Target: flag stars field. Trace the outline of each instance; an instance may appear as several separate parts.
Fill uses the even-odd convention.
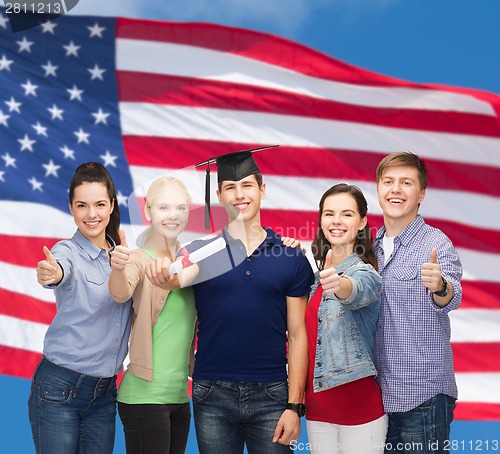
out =
[[[41,29],[42,29],[42,33],[47,33],[52,34],[56,33],[54,31],[57,26],[57,23],[54,21],[48,21],[40,25]]]
[[[2,158],[5,162],[5,167],[10,167],[8,166],[16,167],[16,160],[8,153],[4,153],[6,154],[2,155]]]
[[[52,120],[57,119],[63,120],[63,116],[64,110],[60,109],[59,109],[54,103],[52,107],[47,109],[51,114],[52,116]]]
[[[35,125],[32,125],[38,135],[41,135],[45,137],[48,137],[47,132],[47,127],[42,126],[38,121]]]
[[[90,72],[91,76],[91,80],[97,79],[102,80],[103,80],[103,75],[106,71],[105,69],[99,68],[97,64],[92,68],[89,68],[88,71]]]
[[[74,86],[70,89],[66,89],[66,90],[70,95],[70,101],[76,100],[81,101],[82,101],[82,97],[81,97],[84,92],[84,90],[79,89],[76,85],[72,85]]]
[[[103,161],[103,162],[106,167],[111,166],[116,167],[116,161],[118,158],[119,157],[115,155],[111,155],[109,151],[107,149],[104,155],[100,155],[100,157]]]
[[[103,27],[100,27],[98,23],[96,23],[91,27],[87,27],[87,28],[90,32],[90,38],[96,37],[101,38],[102,38],[102,34],[105,30],[107,28]]]
[[[107,118],[108,118],[110,114],[108,113],[103,112],[101,108],[98,108],[100,109],[96,112],[91,114],[95,119],[95,125],[102,123],[103,124],[107,125]]]
[[[32,190],[34,191],[38,191],[43,192],[43,183],[37,181],[35,177],[33,177],[28,180],[29,182],[32,186]]]
[[[79,57],[78,56],[78,52],[81,47],[82,46],[79,46],[75,45],[73,41],[69,41],[71,42],[67,45],[63,46],[66,51],[66,57],[71,56]]]
[[[55,165],[51,158],[48,164],[44,164],[43,167],[44,167],[46,171],[45,176],[47,177],[51,175],[57,177],[58,177],[58,170],[62,167],[59,165]]]
[[[28,41],[26,37],[25,35],[21,41],[17,41],[17,43],[19,46],[19,52],[22,52],[27,51],[25,52],[31,53],[31,46],[35,43],[32,41]]]
[[[42,67],[45,71],[45,77],[52,76],[57,77],[57,76],[56,72],[58,68],[58,66],[52,65],[51,61],[49,60],[46,65],[42,65]]]
[[[9,71],[11,70],[10,67],[12,65],[13,61],[6,58],[5,53],[0,60],[0,71],[6,70]]]
[[[77,137],[78,141],[78,143],[84,143],[89,144],[89,138],[90,134],[82,130],[82,128],[78,129],[80,130],[74,132],[74,133]]]
[[[67,214],[67,191],[60,186],[67,188],[71,176],[79,163],[90,161],[98,161],[110,168],[117,188],[126,200],[132,191],[132,182],[125,155],[118,116],[118,97],[115,80],[107,75],[116,73],[110,45],[114,41],[113,26],[114,21],[104,18],[98,21],[89,19],[76,23],[71,20],[59,20],[46,22],[20,34],[13,34],[9,28],[5,16],[0,13],[0,81],[3,89],[0,95],[0,128],[5,129],[5,134],[0,135],[0,168],[3,177],[0,201],[0,210],[4,199],[30,203],[48,203]],[[30,190],[22,191],[15,182],[24,180],[28,182]],[[89,148],[90,144],[96,145],[99,149]],[[128,219],[128,213],[124,213],[124,219]]]
[[[8,29],[7,28],[8,19],[2,14],[0,14],[0,27],[4,29]]]
[[[18,102],[12,97],[11,98],[9,101],[4,101],[5,103],[9,108],[9,112],[13,112],[21,113],[20,108],[22,105],[22,103]]]
[[[30,80],[28,79],[26,83],[20,85],[24,88],[25,92],[25,96],[27,96],[31,95],[36,97],[37,95],[36,90],[38,89],[38,85],[36,85],[32,84]]]
[[[5,125],[3,126],[8,126],[7,120],[10,118],[10,115],[5,115],[1,109],[0,110],[0,124]]]
[[[60,151],[62,151],[65,159],[70,159],[75,160],[75,154],[74,150],[69,149],[66,145],[64,147],[60,148]]]
[[[21,145],[20,152],[27,150],[31,152],[33,152],[33,145],[38,141],[34,140],[31,140],[28,136],[26,133],[25,135],[22,139],[18,139],[18,141]]]

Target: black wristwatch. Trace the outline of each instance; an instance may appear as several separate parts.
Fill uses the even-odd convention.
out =
[[[299,417],[305,416],[306,412],[306,408],[305,404],[301,403],[288,403],[286,407],[286,409],[292,410],[296,412],[297,413]]]
[[[447,296],[449,290],[448,289],[448,284],[445,278],[441,276],[441,277],[443,284],[442,289],[433,293],[437,296],[439,297],[443,297]]]

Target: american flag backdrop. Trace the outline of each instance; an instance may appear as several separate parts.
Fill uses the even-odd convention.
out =
[[[146,181],[181,168],[186,181],[199,177],[186,167],[218,154],[277,143],[280,147],[255,156],[269,189],[262,210],[263,224],[309,245],[317,230],[317,206],[322,193],[334,183],[347,182],[362,188],[368,200],[370,226],[380,227],[382,219],[376,196],[375,169],[379,161],[389,152],[409,150],[426,159],[431,181],[421,212],[428,223],[443,230],[458,248],[464,267],[464,298],[461,308],[451,314],[459,398],[457,419],[500,419],[500,95],[468,89],[406,82],[363,70],[282,38],[252,31],[207,24],[161,22],[115,18],[65,16],[24,32],[12,33],[5,15],[0,17],[0,373],[30,378],[41,354],[44,333],[55,312],[53,293],[38,286],[34,269],[43,256],[42,245],[52,246],[57,240],[71,236],[75,228],[67,207],[69,181],[78,164],[92,160],[104,163],[115,180],[124,224],[132,226],[126,206],[133,191],[140,201]],[[223,215],[214,208],[215,220]],[[195,195],[195,203],[202,205],[203,201]]]

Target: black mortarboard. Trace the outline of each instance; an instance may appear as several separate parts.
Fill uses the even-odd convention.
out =
[[[260,171],[254,159],[253,159],[251,151],[243,151],[226,154],[216,158],[217,172],[217,181],[219,182],[227,180],[234,181],[238,181],[250,175],[261,172]]]
[[[229,180],[232,181],[238,181],[250,175],[261,172],[251,154],[265,149],[278,147],[280,145],[271,145],[229,153],[213,158],[207,160],[193,166],[198,167],[206,165],[205,196],[205,228],[210,230],[210,164],[216,162],[218,174],[217,179],[218,182]]]

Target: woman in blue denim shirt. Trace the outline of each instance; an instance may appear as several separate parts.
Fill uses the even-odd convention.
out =
[[[327,190],[321,199],[319,209],[319,230],[312,245],[314,257],[319,268],[306,313],[306,324],[308,333],[309,363],[308,382],[306,388],[307,428],[311,453],[373,454],[383,452],[388,420],[384,413],[380,389],[375,381],[376,371],[373,362],[374,335],[380,306],[381,278],[376,270],[377,264],[372,246],[371,235],[367,220],[367,202],[359,188],[345,184],[338,184]]]
[[[131,303],[121,304],[113,302],[107,284],[111,269],[109,258],[110,250],[121,241],[118,232],[120,217],[115,187],[107,170],[100,163],[85,163],[78,167],[70,183],[69,198],[69,209],[78,228],[72,239],[59,241],[51,250],[44,246],[45,259],[39,262],[37,268],[38,282],[55,293],[57,312],[46,333],[44,341],[43,356],[35,371],[31,386],[28,408],[36,454],[60,453],[65,454],[112,454],[115,437],[116,405],[116,376],[122,369],[122,364],[126,355],[130,328]]]

